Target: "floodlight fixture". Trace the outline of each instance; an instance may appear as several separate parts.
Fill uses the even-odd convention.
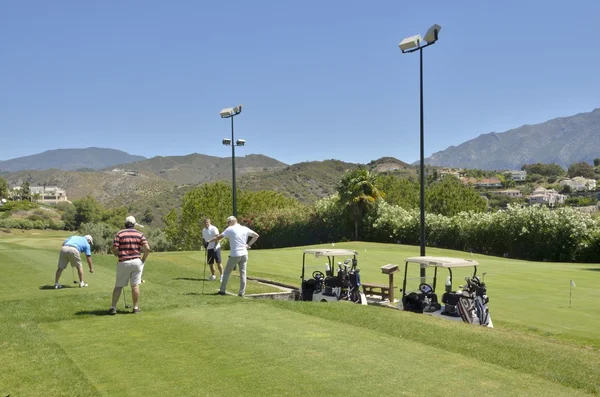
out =
[[[436,42],[438,39],[439,31],[441,30],[441,26],[436,24],[433,24],[428,30],[424,37],[424,39],[428,44],[432,44]]]
[[[245,140],[243,139],[240,139],[236,140],[236,145],[239,146],[244,146],[245,144]]]
[[[229,108],[225,108],[220,111],[220,114],[221,118],[227,118],[232,117],[241,113],[242,109],[242,105],[237,105],[239,106]]]
[[[422,39],[420,35],[416,35],[404,39],[399,43],[399,47],[403,53],[409,50],[419,48]]]
[[[231,139],[225,138],[222,140],[222,144],[227,146],[231,144]]]

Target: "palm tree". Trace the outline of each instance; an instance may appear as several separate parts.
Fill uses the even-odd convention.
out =
[[[340,203],[345,206],[347,212],[351,217],[354,223],[355,236],[355,240],[359,240],[359,225],[361,219],[375,201],[379,198],[384,196],[383,192],[379,191],[375,185],[377,177],[364,167],[360,167],[345,174],[338,186],[338,191],[340,199]]]

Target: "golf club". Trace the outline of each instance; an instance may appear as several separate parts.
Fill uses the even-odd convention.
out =
[[[207,254],[208,252],[206,248],[205,251],[205,256],[204,269],[202,281],[202,294],[204,294],[204,289],[206,278],[206,274],[207,258]]]
[[[75,280],[75,275],[74,268],[75,267],[71,266],[72,270],[72,274],[73,282],[75,284],[79,283]]]
[[[127,304],[126,295],[126,288],[124,287],[122,291],[123,295],[123,299],[125,308],[132,308],[130,307],[132,306]]]

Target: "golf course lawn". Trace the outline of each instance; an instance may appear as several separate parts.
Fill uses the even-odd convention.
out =
[[[0,396],[351,396],[389,395],[538,396],[578,396],[600,394],[600,316],[593,307],[600,297],[600,265],[536,263],[428,248],[428,255],[464,257],[478,260],[488,288],[494,330],[396,310],[345,303],[319,303],[263,300],[215,295],[219,282],[204,281],[204,252],[152,253],[147,262],[141,287],[140,314],[130,314],[120,299],[117,316],[106,316],[115,276],[115,256],[94,255],[95,273],[84,272],[89,288],[79,289],[72,282],[71,269],[66,269],[60,281],[66,286],[59,291],[52,288],[60,244],[68,234],[63,232],[13,231],[9,233],[0,231],[0,268],[4,288],[0,289]],[[299,285],[303,247],[281,249],[250,251],[248,275]],[[358,250],[362,282],[386,283],[387,275],[381,274],[380,267],[389,263],[403,265],[404,258],[418,255],[419,247],[373,243],[336,243],[334,247]],[[279,291],[273,287],[249,281],[247,294]],[[239,278],[232,276],[227,290],[236,295]],[[324,259],[307,258],[307,263],[324,269]],[[462,270],[454,275],[455,285],[470,272]],[[576,282],[569,308],[569,280]],[[402,274],[396,274],[396,286],[401,282]],[[439,292],[444,281],[437,280]]]

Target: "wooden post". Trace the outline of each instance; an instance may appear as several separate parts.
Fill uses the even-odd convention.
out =
[[[389,264],[384,266],[383,267],[382,265],[381,270],[383,274],[388,274],[389,278],[389,285],[388,283],[389,290],[389,294],[388,298],[391,304],[392,303],[394,302],[394,291],[393,274],[399,271],[399,269],[398,265],[393,264]]]

